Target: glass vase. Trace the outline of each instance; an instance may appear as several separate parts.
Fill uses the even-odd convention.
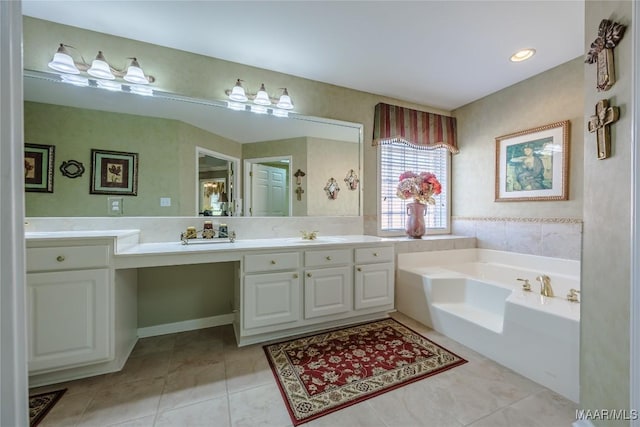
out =
[[[414,202],[406,204],[407,213],[405,230],[408,237],[419,239],[425,234],[426,230],[425,220],[426,210],[426,205],[418,202]]]

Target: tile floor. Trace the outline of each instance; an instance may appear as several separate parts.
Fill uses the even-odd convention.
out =
[[[33,393],[64,387],[69,389],[41,423],[40,427],[55,426],[204,426],[221,427],[292,426],[291,421],[260,345],[238,348],[230,325],[139,340],[124,369],[120,372],[34,389]],[[466,359],[468,363],[309,422],[303,426],[360,426],[499,427],[538,426],[543,427],[570,426],[575,419],[576,405],[551,391],[487,359],[477,353],[398,313],[394,313],[393,317]]]

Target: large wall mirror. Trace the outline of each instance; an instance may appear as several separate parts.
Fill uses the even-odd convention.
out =
[[[361,187],[351,190],[344,180],[351,170],[360,176],[362,153],[362,128],[360,124],[290,114],[288,118],[227,109],[225,102],[189,98],[164,92],[148,96],[63,83],[59,75],[25,70],[24,89],[25,143],[54,146],[53,177],[53,193],[26,192],[26,217],[55,217],[124,215],[129,216],[180,216],[209,215],[258,216],[356,216],[361,214]],[[91,194],[90,189],[92,170],[99,168],[92,157],[91,150],[98,150],[137,154],[137,195]],[[279,173],[282,183],[269,187],[257,182],[257,173],[244,169],[254,167]],[[333,177],[342,189],[336,199],[328,198],[324,186]],[[86,171],[82,174],[66,174],[59,168],[64,164],[81,164]],[[277,197],[288,206],[268,211],[256,208],[262,203],[273,204]],[[121,210],[113,212],[111,202],[114,197],[122,199]]]

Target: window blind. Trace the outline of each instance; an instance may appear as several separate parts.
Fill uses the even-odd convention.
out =
[[[380,207],[381,231],[391,232],[404,230],[406,217],[406,204],[414,201],[400,199],[396,194],[399,177],[404,171],[423,172],[429,172],[434,173],[442,186],[442,193],[434,197],[436,204],[428,206],[425,222],[427,227],[433,229],[448,229],[449,212],[448,214],[449,185],[448,178],[449,152],[447,148],[421,149],[409,144],[394,142],[379,145],[380,155],[381,202]]]

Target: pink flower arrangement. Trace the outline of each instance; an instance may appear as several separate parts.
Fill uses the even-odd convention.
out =
[[[416,202],[426,204],[436,204],[433,195],[439,195],[442,189],[440,183],[435,175],[429,172],[421,172],[417,174],[411,171],[406,171],[400,175],[397,190],[397,196],[403,200],[412,199]]]

